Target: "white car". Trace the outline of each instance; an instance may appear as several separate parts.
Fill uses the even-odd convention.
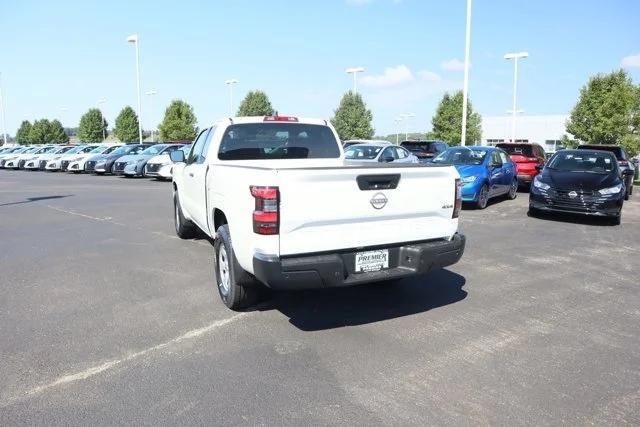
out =
[[[5,159],[4,168],[11,169],[19,169],[21,161],[23,166],[25,161],[32,156],[35,152],[40,150],[43,147],[39,146],[32,146],[22,151],[14,153],[16,155],[9,156]]]
[[[455,167],[440,165],[429,167],[408,163],[346,164],[336,131],[326,120],[276,116],[261,117],[237,117],[221,120],[200,133],[187,157],[180,149],[170,154],[174,162],[173,179],[174,216],[177,235],[182,238],[192,237],[198,227],[214,240],[215,279],[221,299],[228,308],[238,309],[251,304],[258,288],[263,285],[276,289],[302,289],[345,286],[414,276],[456,263],[463,254],[466,239],[458,231],[458,217],[462,204],[459,185],[460,177]]]
[[[171,180],[174,162],[170,158],[169,153],[164,153],[153,157],[149,160],[145,166],[145,176],[150,177],[154,177],[159,180]],[[180,148],[185,154],[185,158],[191,149],[190,144]]]
[[[33,170],[44,169],[46,162],[50,159],[53,154],[62,148],[58,145],[50,145],[52,146],[43,147],[41,150],[34,152],[32,156],[25,161],[24,165],[24,169]]]
[[[23,152],[28,149],[28,147],[22,146],[17,146],[13,147],[5,147],[1,153],[0,151],[0,168],[4,168],[5,162],[12,158],[16,157],[19,153]]]
[[[53,158],[52,160],[48,162],[45,169],[51,171],[66,171],[68,167],[69,163],[79,157],[80,155],[85,154],[94,149],[99,145],[97,144],[91,144],[87,145],[79,145],[68,151],[61,156]]]
[[[125,144],[117,143],[108,143],[106,144],[100,144],[96,146],[91,150],[86,152],[78,153],[69,163],[67,169],[68,172],[76,173],[85,172],[85,164],[88,159],[93,156],[101,154],[107,154]]]

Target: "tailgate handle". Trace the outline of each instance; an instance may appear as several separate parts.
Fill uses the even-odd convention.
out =
[[[383,175],[361,175],[357,176],[357,182],[360,190],[366,191],[369,190],[396,189],[398,185],[400,178],[400,174],[385,174]]]

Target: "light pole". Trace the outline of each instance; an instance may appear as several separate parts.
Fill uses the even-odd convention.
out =
[[[357,74],[365,71],[365,68],[361,67],[351,67],[353,68],[348,68],[346,69],[346,73],[354,75],[353,76],[353,91],[355,95],[357,92]]]
[[[4,104],[4,100],[2,86],[2,73],[0,73],[0,112],[2,128],[3,140],[4,145],[6,146],[7,144],[7,139],[5,121]]]
[[[415,117],[415,114],[413,113],[408,113],[406,114],[401,114],[400,117],[405,120],[404,121],[405,140],[408,140],[408,136],[407,123],[409,118]]]
[[[466,134],[467,114],[468,92],[469,63],[470,45],[471,20],[472,4],[472,0],[467,0],[466,20],[465,39],[465,48],[464,71],[463,94],[462,119],[461,140],[461,146],[466,146]]]
[[[100,105],[106,103],[106,99],[101,99],[97,101],[98,111],[99,109],[101,120],[101,125],[103,137],[103,143],[106,139],[105,128],[104,116],[100,108]]]
[[[519,58],[524,58],[528,57],[528,52],[516,52],[514,53],[508,53],[504,55],[504,59],[508,60],[513,59],[514,61],[514,68],[513,91],[512,118],[512,135],[511,142],[515,144],[516,134],[516,116],[518,111],[516,107],[517,93],[517,84],[518,66],[518,62]]]
[[[236,79],[229,79],[225,81],[225,84],[229,86],[229,113],[230,117],[234,117],[235,116],[233,112],[233,85],[238,83],[240,82]]]
[[[399,143],[399,123],[403,121],[404,120],[400,117],[396,118],[395,117],[394,121],[396,125],[396,145],[400,144]]]
[[[150,97],[150,108],[149,106],[150,115],[150,117],[153,112],[153,96],[157,94],[157,91],[154,89],[152,89],[148,91],[144,94]],[[154,127],[152,127],[151,130],[151,142],[155,142],[154,135]]]
[[[140,91],[140,83],[139,60],[139,39],[137,34],[134,34],[127,37],[127,42],[135,44],[136,60],[136,74],[137,96],[137,112],[139,124],[139,142],[141,145],[143,141],[142,134],[141,96]]]

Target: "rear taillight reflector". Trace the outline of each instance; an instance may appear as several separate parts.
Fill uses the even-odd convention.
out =
[[[279,191],[278,187],[250,186],[250,191],[255,200],[255,209],[253,212],[253,229],[255,233],[263,235],[275,235],[279,233]]]
[[[459,179],[455,179],[455,202],[452,217],[453,219],[458,218],[462,207],[461,185],[461,180]]]

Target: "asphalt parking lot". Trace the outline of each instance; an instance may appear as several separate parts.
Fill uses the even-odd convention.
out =
[[[533,218],[526,217],[527,193],[520,193],[516,200],[494,202],[485,211],[463,210],[460,229],[468,236],[467,251],[459,264],[419,279],[333,290],[277,294],[253,310],[241,314],[227,310],[219,300],[213,281],[212,246],[206,238],[183,242],[174,235],[169,183],[148,180],[0,170],[0,425],[43,424],[184,424],[267,425],[588,424],[640,424],[640,192],[625,204],[621,227],[567,217]]]

